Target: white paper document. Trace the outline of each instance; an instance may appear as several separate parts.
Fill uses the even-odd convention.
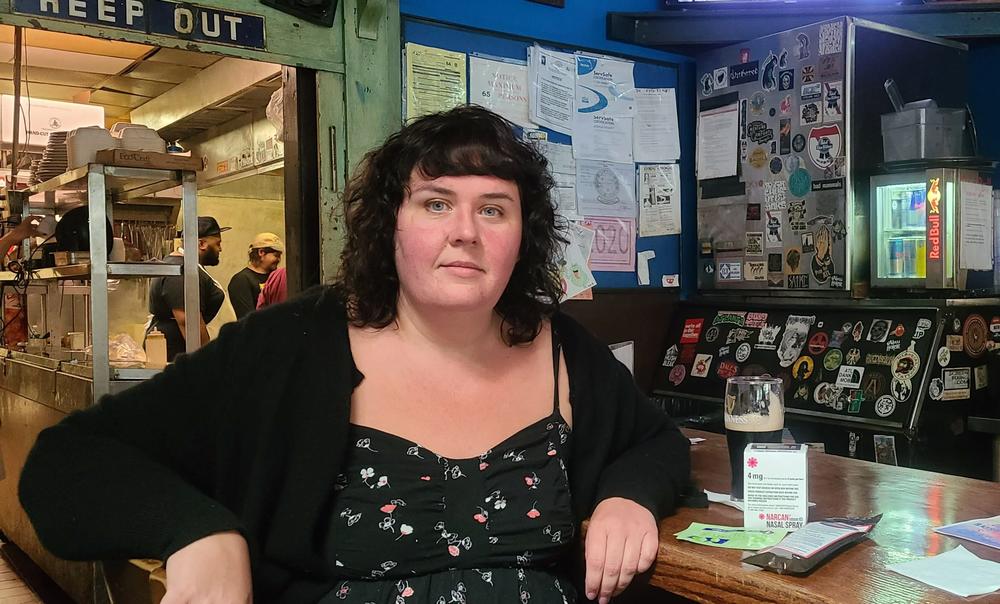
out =
[[[635,186],[635,172],[634,164],[583,160],[578,160],[576,181],[577,209],[578,213],[584,216],[613,216],[634,219],[636,215]]]
[[[629,219],[591,216],[584,221],[584,225],[591,229],[595,232],[594,243],[590,258],[590,267],[596,271],[632,272],[636,270],[635,231],[635,220]]]
[[[485,107],[516,124],[525,127],[533,127],[529,116],[528,71],[525,63],[511,60],[498,60],[477,56],[469,56],[469,103]]]
[[[677,164],[659,164],[657,165],[640,165],[638,185],[639,225],[639,237],[681,234],[680,188],[680,176]]]
[[[963,547],[959,546],[943,554],[887,566],[888,569],[926,584],[963,597],[992,593],[1000,588],[1000,563],[981,559]]]
[[[635,113],[635,88],[633,72],[634,66],[633,62],[616,59],[578,54],[576,58],[576,109],[578,113],[596,114],[612,117],[633,117]]]
[[[549,163],[549,171],[554,174],[564,174],[575,175],[576,171],[575,159],[571,145],[556,143],[551,141],[547,141],[537,145],[538,150],[545,156]]]
[[[570,136],[573,128],[576,65],[574,55],[545,49],[536,45],[528,48],[530,118],[533,122]]]
[[[680,152],[677,111],[675,90],[671,88],[637,88],[635,92],[636,104],[636,113],[633,124],[633,144],[635,162],[666,162],[679,160]]]
[[[960,187],[961,193],[960,220],[959,264],[962,269],[993,270],[993,255],[992,186],[967,182],[962,182]]]
[[[730,105],[700,113],[698,127],[697,158],[697,176],[698,180],[733,176],[737,174],[739,106],[735,103]]]
[[[563,293],[562,301],[574,297],[596,285],[596,281],[588,266],[588,259],[594,238],[593,231],[572,222],[568,234],[569,243],[562,249],[561,258],[558,264]]]
[[[405,46],[406,68],[406,116],[408,120],[427,114],[447,110],[466,103],[467,96],[466,73],[466,53],[445,50],[407,42]]]
[[[582,217],[577,210],[576,189],[575,182],[569,186],[558,186],[554,188],[552,194],[556,202],[556,214],[568,220],[576,220]]]
[[[643,286],[650,285],[649,262],[653,260],[656,257],[655,250],[645,250],[638,252],[637,257],[636,269],[638,284]]]
[[[574,155],[578,159],[586,159],[619,162],[633,162],[632,118],[606,116],[597,114],[579,112],[575,114],[572,142]]]

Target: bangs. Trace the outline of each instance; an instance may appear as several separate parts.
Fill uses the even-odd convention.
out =
[[[429,137],[428,144],[412,167],[424,178],[433,179],[445,176],[493,176],[505,180],[521,183],[524,177],[526,164],[539,163],[544,167],[545,159],[529,146],[516,140],[509,132],[498,132],[496,127],[509,128],[509,124],[483,120],[460,124],[451,124]]]

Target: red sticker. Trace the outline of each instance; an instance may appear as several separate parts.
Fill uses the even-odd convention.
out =
[[[686,319],[680,340],[680,343],[687,344],[697,343],[699,341],[702,328],[704,321],[703,317],[696,319]]]
[[[685,345],[681,347],[678,363],[687,365],[692,364],[694,360],[696,355],[696,347],[692,345]]]
[[[899,323],[896,327],[893,333],[897,338],[902,338],[905,334],[905,328],[903,324]]]
[[[824,332],[817,332],[809,339],[808,346],[809,352],[814,355],[818,355],[827,349],[829,338],[828,334]]]
[[[726,360],[720,363],[717,369],[717,375],[724,380],[734,376],[738,373],[738,367],[734,361]]]

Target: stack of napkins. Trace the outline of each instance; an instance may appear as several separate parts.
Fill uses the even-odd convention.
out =
[[[949,552],[908,562],[889,565],[888,569],[940,589],[965,597],[991,593],[1000,589],[1000,563],[982,559],[960,546],[959,546]]]

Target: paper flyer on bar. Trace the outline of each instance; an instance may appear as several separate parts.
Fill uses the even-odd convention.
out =
[[[573,134],[573,116],[575,112],[575,59],[573,55],[546,49],[536,45],[528,48],[529,88],[529,114],[531,121],[561,133],[569,135]]]
[[[698,134],[697,176],[698,180],[733,176],[737,174],[739,112],[737,103],[699,113]]]
[[[584,216],[613,216],[634,219],[637,214],[635,198],[635,169],[633,164],[584,160],[578,160],[576,165],[577,169],[576,182],[577,212]]]
[[[634,272],[636,263],[635,234],[635,220],[605,217],[589,217],[583,221],[583,225],[595,231],[594,243],[590,259],[590,268],[595,271]]]
[[[574,119],[574,133],[572,139],[574,155],[577,159],[601,160],[625,163],[633,161],[632,118],[606,116],[597,114],[587,114],[577,112]]]
[[[939,533],[971,541],[994,548],[1000,549],[1000,515],[989,518],[975,519],[939,527],[933,529]]]
[[[466,54],[459,52],[454,52],[407,42],[405,46],[406,68],[406,119],[410,120],[428,114],[442,111],[466,104],[467,96],[466,73]]]
[[[678,164],[639,165],[638,197],[639,201],[639,237],[681,234],[680,196],[680,185]]]
[[[651,163],[678,161],[680,157],[677,108],[675,90],[671,88],[637,88],[635,92],[636,104],[636,113],[633,123],[633,149],[635,161]]]
[[[576,54],[576,77],[575,84],[577,113],[594,114],[610,117],[629,118],[635,116],[635,86],[633,73],[634,67],[633,62],[616,59]]]
[[[469,102],[485,107],[514,123],[523,127],[534,128],[529,115],[528,80],[528,70],[526,64],[509,59],[503,60],[494,60],[487,57],[472,55],[469,59]]]

